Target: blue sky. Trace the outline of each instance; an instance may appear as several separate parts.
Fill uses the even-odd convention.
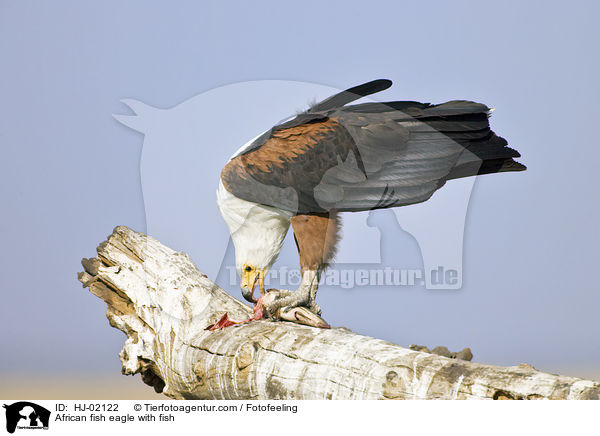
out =
[[[369,287],[348,290],[325,286],[317,297],[329,322],[401,344],[447,345],[450,349],[471,346],[478,362],[508,365],[525,362],[552,372],[600,375],[597,315],[600,299],[596,264],[600,242],[597,167],[600,156],[596,130],[599,114],[598,4],[594,2],[377,2],[230,3],[226,2],[104,2],[100,3],[5,1],[0,3],[0,52],[2,59],[0,122],[0,197],[3,203],[0,262],[4,303],[0,309],[1,377],[37,369],[42,360],[49,374],[99,372],[119,375],[118,352],[125,337],[107,325],[104,305],[76,281],[80,258],[94,256],[94,248],[119,224],[141,231],[147,230],[140,166],[144,136],[118,123],[111,115],[130,113],[120,100],[129,97],[159,108],[171,108],[214,89],[241,82],[267,80],[298,82],[340,89],[380,77],[392,79],[395,86],[377,98],[439,102],[455,99],[479,100],[495,108],[491,127],[522,153],[528,172],[480,177],[474,186],[465,224],[462,290],[450,292]],[[253,112],[265,114],[260,101],[246,116],[232,117],[228,110],[206,108],[205,121],[225,130],[245,129],[259,133],[270,125],[252,126]],[[418,252],[413,240],[398,228],[382,246],[394,260],[403,256],[400,246]],[[208,143],[198,147],[208,158],[224,162],[242,143],[216,149]],[[298,110],[317,95],[293,94],[290,86],[289,106],[274,122]],[[161,240],[177,249],[189,235],[183,232]],[[264,97],[287,108],[286,94]],[[223,225],[212,216],[198,228]],[[293,250],[281,260],[295,266]],[[199,204],[214,206],[214,198],[198,199]],[[388,215],[378,215],[374,221],[391,220]],[[392,219],[387,228],[400,225]]]

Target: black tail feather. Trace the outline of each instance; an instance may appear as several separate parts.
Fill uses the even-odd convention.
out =
[[[332,96],[312,106],[307,112],[316,112],[325,111],[336,108],[341,107],[358,99],[387,89],[393,84],[389,79],[379,79],[364,84],[353,87]]]
[[[506,172],[515,172],[527,170],[526,166],[509,158],[505,159],[500,158],[498,159],[492,159],[481,161],[474,161],[464,164],[456,166],[445,179],[448,180],[467,177],[471,176],[488,174]]]

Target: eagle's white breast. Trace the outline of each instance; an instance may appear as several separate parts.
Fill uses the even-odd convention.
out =
[[[238,273],[244,264],[248,264],[260,269],[269,269],[277,258],[289,227],[292,214],[282,210],[247,201],[235,196],[228,191],[220,180],[217,192],[217,203],[220,211],[228,226],[235,247],[236,267]]]

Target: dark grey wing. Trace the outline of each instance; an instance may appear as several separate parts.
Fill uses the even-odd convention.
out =
[[[465,101],[452,101],[439,105],[411,102],[370,103],[334,108],[325,112],[327,117],[273,131],[261,146],[237,156],[222,171],[222,181],[227,189],[240,198],[297,213],[319,213],[331,210],[346,211],[360,211],[406,205],[425,201],[449,179],[497,172],[525,170],[524,166],[512,160],[520,154],[507,146],[507,142],[491,131],[488,118],[489,108],[482,104]]]
[[[314,190],[316,199],[323,208],[344,211],[355,211],[407,205],[425,201],[448,180],[462,177],[499,172],[524,170],[525,166],[513,161],[521,154],[507,146],[507,141],[498,136],[490,129],[488,117],[489,109],[486,105],[465,101],[453,101],[439,105],[434,105],[412,102],[372,103],[341,108],[329,115],[348,130],[358,151],[356,165],[352,159],[329,169],[323,176],[321,182]],[[358,183],[349,180],[348,175],[354,166],[355,175],[365,171],[365,179]]]

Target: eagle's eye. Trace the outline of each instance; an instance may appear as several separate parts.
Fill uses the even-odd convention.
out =
[[[248,272],[252,271],[252,267],[250,266],[246,266],[245,269],[246,272]]]

